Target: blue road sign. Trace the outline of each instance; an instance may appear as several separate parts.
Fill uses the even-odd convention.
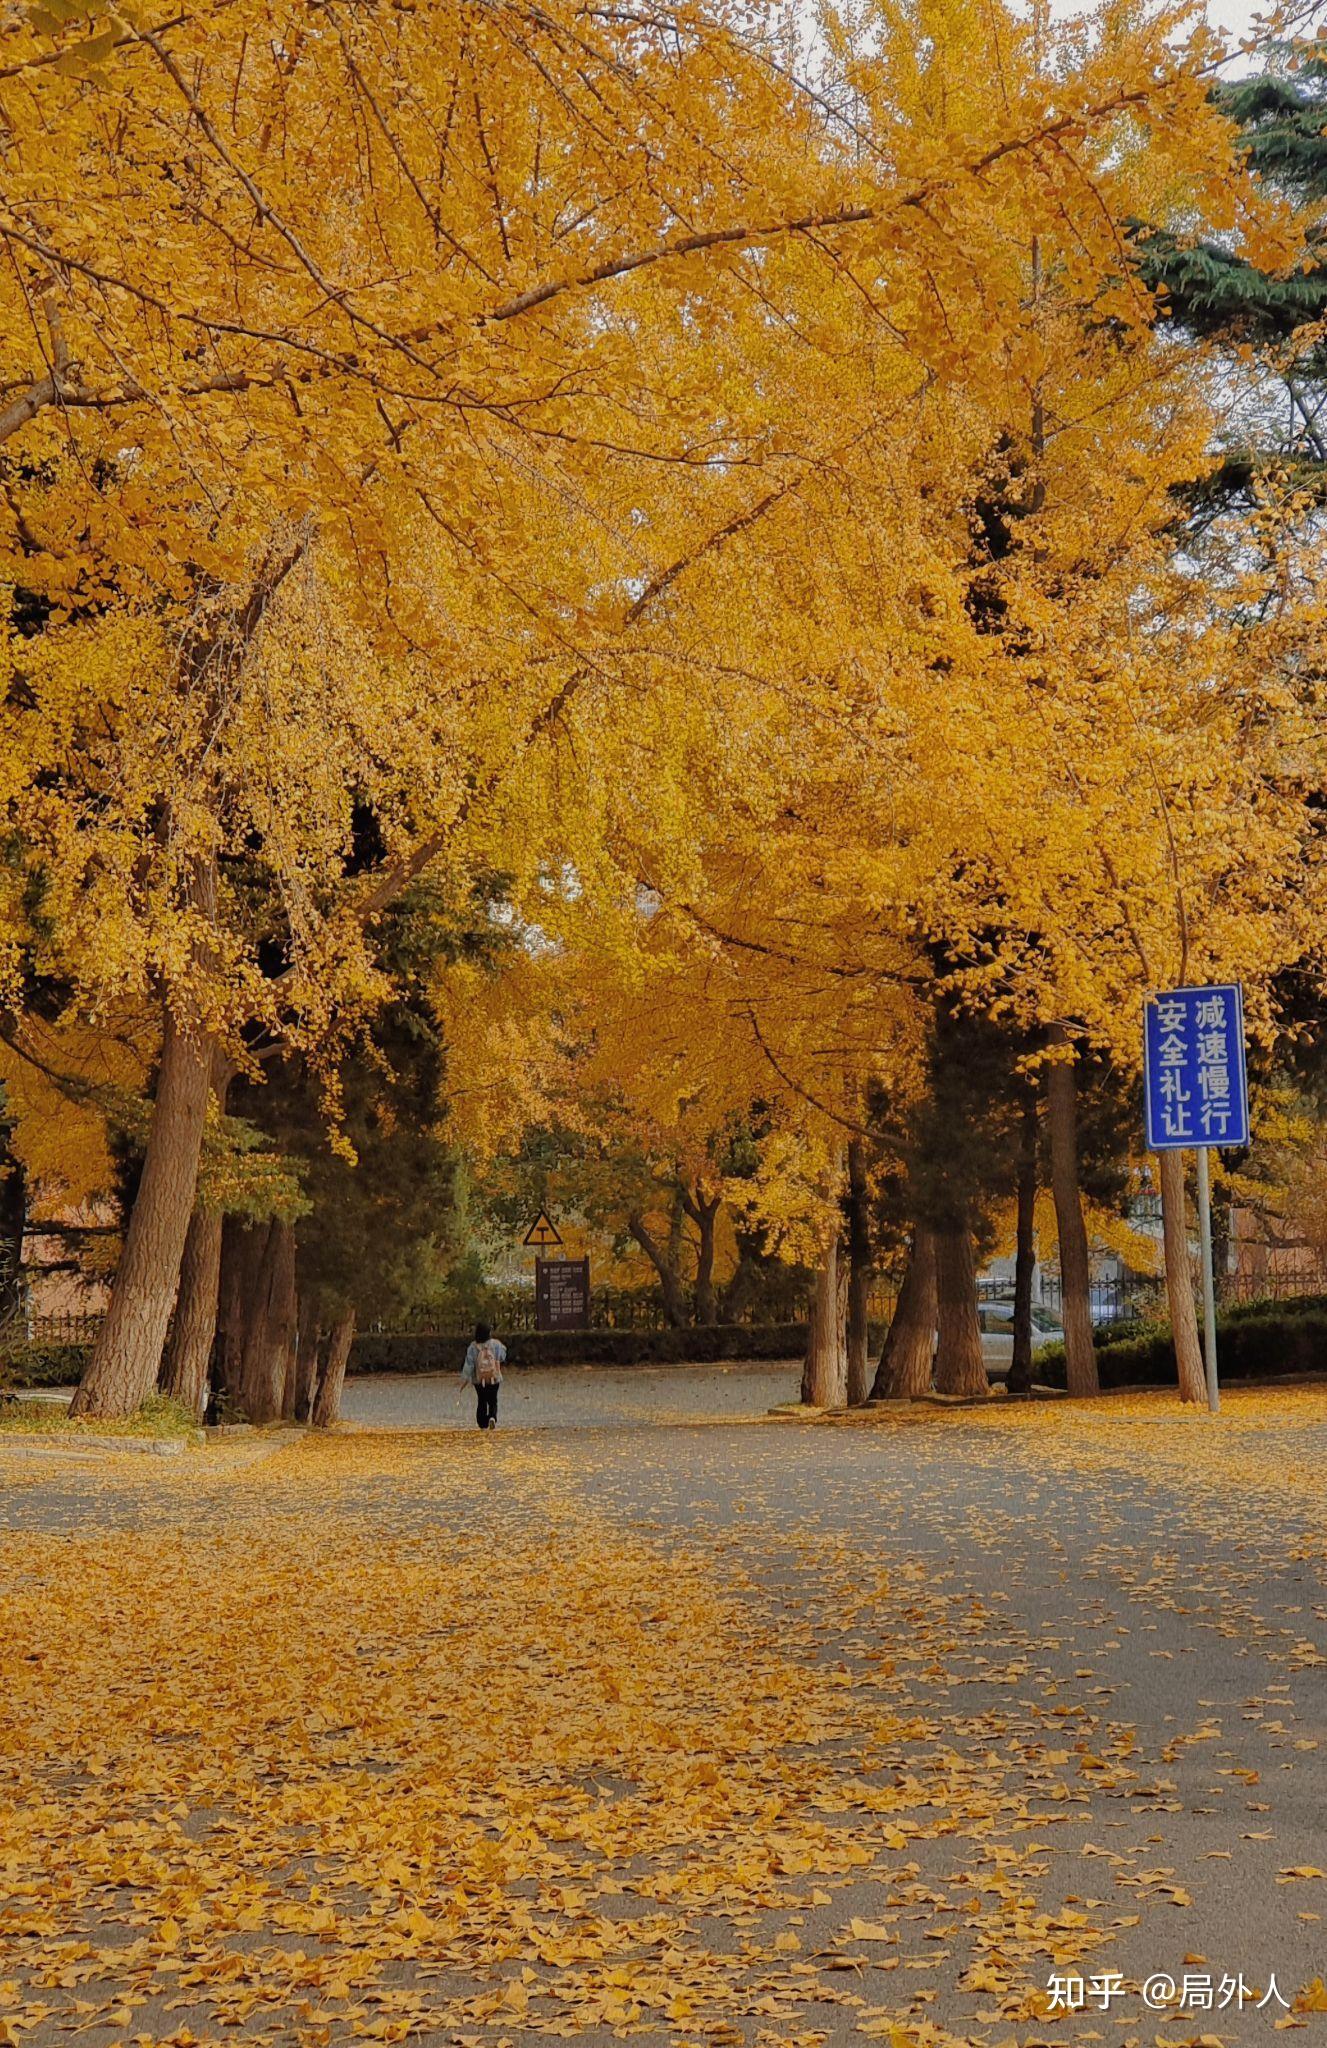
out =
[[[1144,1063],[1147,1144],[1151,1150],[1245,1145],[1249,1136],[1248,1101],[1241,989],[1237,984],[1173,989],[1150,998],[1145,1006]]]

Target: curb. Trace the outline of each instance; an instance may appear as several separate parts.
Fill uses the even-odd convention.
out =
[[[13,1451],[21,1454],[97,1460],[106,1453],[123,1453],[140,1456],[170,1457],[180,1455],[187,1449],[201,1447],[197,1442],[184,1439],[149,1439],[114,1436],[80,1436],[73,1440],[14,1435],[0,1435],[0,1455]]]
[[[77,1462],[100,1463],[109,1453],[172,1459],[188,1451],[205,1452],[204,1464],[233,1469],[245,1468],[304,1439],[305,1429],[284,1428],[271,1434],[248,1428],[218,1432],[200,1432],[193,1438],[152,1439],[102,1435],[64,1437],[0,1433],[0,1458],[11,1452],[21,1456],[68,1459]]]

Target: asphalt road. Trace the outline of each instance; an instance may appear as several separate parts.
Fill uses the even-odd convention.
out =
[[[1039,1897],[1110,1927],[1110,1941],[1081,1971],[1118,1970],[1139,1987],[1155,1973],[1237,1976],[1265,1993],[1271,1973],[1287,1996],[1327,1973],[1327,1595],[1321,1504],[1277,1497],[1275,1470],[1245,1475],[1260,1488],[1227,1501],[1200,1468],[1177,1486],[1148,1472],[1144,1423],[1124,1422],[1106,1469],[1076,1469],[1069,1446],[1049,1446],[1043,1466],[1032,1439],[1011,1463],[1007,1444],[957,1414],[898,1428],[773,1426],[757,1432],[596,1438],[581,1454],[586,1490],[621,1514],[717,1547],[798,1611],[821,1657],[860,1666],[885,1650],[894,1659],[892,1706],[904,1721],[919,1715],[928,1735],[900,1747],[922,1787],[937,1767],[952,1799],[955,1780],[1046,1820]],[[1193,2011],[1181,2026],[1130,1996],[1067,2024],[1020,2028],[1018,2039],[1268,2040],[1282,2011]],[[966,1951],[955,1936],[926,2016],[971,2039],[975,2001],[956,1988]],[[949,1928],[962,1853],[946,1829],[914,1851]],[[1327,1428],[1317,1424],[1307,1455],[1327,1462]],[[871,1559],[881,1575],[878,1598],[861,1601]],[[875,1918],[875,1889],[865,1887],[858,1911]],[[1300,2020],[1327,2035],[1327,2012]],[[1197,1459],[1208,1423],[1193,1417]]]
[[[1327,1588],[1324,1584],[1327,1403],[1316,1390],[1230,1401],[1221,1422],[1139,1402],[1019,1413],[913,1411],[846,1425],[725,1420],[728,1402],[755,1412],[786,1377],[748,1369],[723,1375],[531,1374],[527,1416],[581,1427],[364,1437],[289,1449],[246,1472],[224,1515],[235,1528],[331,1513],[353,1517],[359,1545],[452,1544],[484,1518],[518,1615],[523,1542],[534,1527],[588,1525],[644,1558],[640,1601],[665,1601],[680,1571],[732,1602],[734,1655],[841,1688],[841,1726],[821,1735],[767,1825],[774,1834],[852,1843],[861,1860],[819,1880],[782,1878],[794,1891],[708,1928],[712,1941],[810,1957],[772,1993],[774,2022],[737,1988],[721,2024],[659,2025],[655,2039],[787,2048],[883,2037],[895,2048],[941,2043],[1272,2041],[1277,2021],[1326,2036],[1327,1889]],[[129,1543],[164,1523],[205,1540],[223,1497],[220,1478],[194,1490],[122,1462],[107,1477],[53,1467],[0,1490],[0,1568],[6,1531]],[[617,1871],[624,1913],[634,1892],[670,1898],[700,1851],[643,1837]],[[367,1420],[432,1420],[425,1382],[359,1382],[347,1407]],[[594,1773],[595,1797],[626,1798],[633,1768],[627,1724]],[[1056,1974],[1084,1980],[1085,2012],[1038,2012],[1026,1999]],[[505,2019],[415,2038],[495,2044],[541,2030]],[[575,1623],[568,1620],[561,1682],[579,1685]],[[1193,1982],[1187,2009],[1167,2000],[1157,1975]],[[25,2048],[65,2038],[53,2022],[18,2037]],[[589,2022],[570,2029],[592,2045],[623,2036]],[[576,1917],[565,1884],[538,1905]],[[1104,2011],[1085,1987],[1112,1972]],[[410,1658],[409,1620],[400,1619],[398,1652]],[[173,2009],[202,2035],[208,2016]],[[304,2039],[293,2019],[276,2041]]]
[[[499,1427],[581,1427],[647,1425],[763,1416],[772,1406],[798,1398],[801,1363],[800,1362],[652,1367],[572,1367],[506,1372],[499,1398]],[[378,1428],[411,1429],[466,1429],[474,1425],[475,1396],[460,1384],[458,1374],[368,1375],[346,1381],[341,1412],[346,1422]]]

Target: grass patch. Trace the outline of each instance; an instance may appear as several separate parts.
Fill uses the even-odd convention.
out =
[[[32,1434],[65,1436],[75,1439],[80,1436],[116,1436],[158,1439],[197,1438],[201,1435],[195,1417],[183,1405],[162,1395],[152,1395],[135,1415],[121,1421],[92,1418],[71,1418],[62,1407],[50,1402],[25,1399],[20,1395],[0,1396],[0,1434]]]

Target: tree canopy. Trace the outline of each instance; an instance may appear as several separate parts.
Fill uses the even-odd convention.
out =
[[[5,646],[4,1032],[13,1058],[86,1106],[88,1043],[128,1045],[145,1151],[110,1313],[79,1402],[92,1413],[131,1406],[156,1379],[205,1158],[231,1088],[312,1087],[347,1158],[358,1113],[341,1091],[402,994],[383,934],[420,882],[456,903],[481,890],[491,946],[436,949],[426,980],[447,1048],[416,1092],[480,1158],[543,1128],[618,1130],[615,1150],[702,1207],[726,1199],[767,1245],[814,1262],[838,1238],[851,1169],[899,1177],[949,1068],[946,1033],[994,1031],[1014,1089],[1093,1060],[1134,1072],[1139,1002],[1170,981],[1239,975],[1257,1033],[1276,1036],[1278,975],[1316,972],[1322,917],[1317,532],[1289,486],[1199,563],[1185,546],[1181,501],[1222,462],[1216,342],[1242,292],[1261,341],[1305,346],[1314,319],[1317,65],[1214,91],[1220,40],[1179,11],[1118,6],[1082,19],[929,0],[802,18],[715,1],[649,15],[553,8],[347,10],[291,0],[236,0],[176,19],[36,7],[5,25],[0,541],[10,593]],[[980,1174],[950,1217],[965,1234],[980,1225]]]

